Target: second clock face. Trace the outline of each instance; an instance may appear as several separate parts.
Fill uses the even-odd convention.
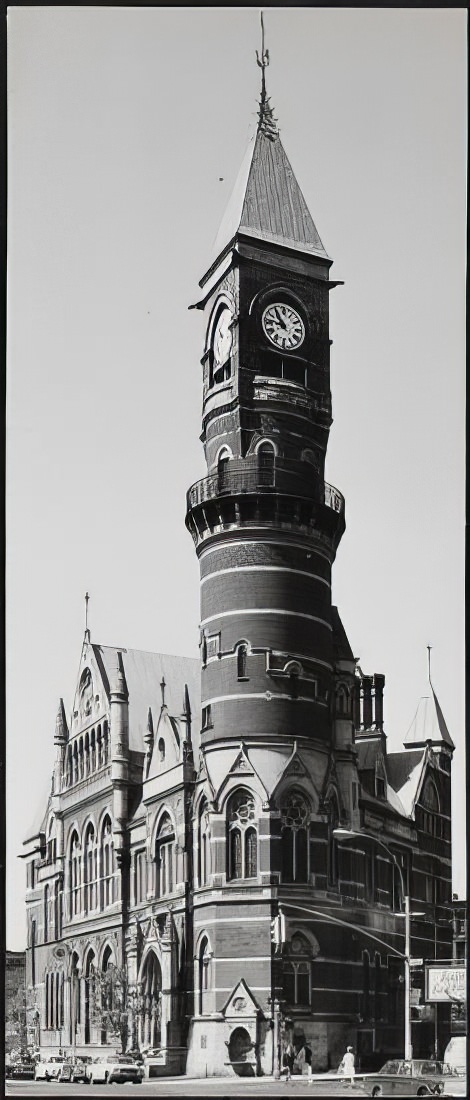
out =
[[[285,303],[276,302],[269,305],[264,311],[262,317],[262,324],[266,337],[276,346],[283,350],[294,350],[302,344],[305,336],[305,327],[302,319],[296,310]]]
[[[220,314],[215,329],[213,339],[213,349],[215,365],[219,366],[226,362],[230,355],[232,344],[232,332],[230,327],[232,320],[232,315],[229,308],[223,308]]]

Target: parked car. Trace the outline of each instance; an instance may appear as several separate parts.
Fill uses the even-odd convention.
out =
[[[5,1066],[5,1076],[9,1079],[34,1079],[35,1075],[35,1064],[33,1060],[16,1060]]]
[[[124,1082],[141,1083],[143,1076],[143,1070],[133,1059],[126,1055],[109,1055],[105,1058],[98,1058],[88,1067],[90,1074],[90,1080],[92,1083],[103,1082],[111,1083],[116,1082]]]
[[[67,1082],[76,1083],[80,1082],[85,1083],[90,1083],[90,1068],[91,1058],[78,1058],[74,1061],[70,1060],[64,1062],[60,1069],[57,1080],[61,1082]]]
[[[387,1062],[377,1074],[366,1075],[363,1082],[364,1088],[370,1096],[374,1097],[399,1095],[406,1096],[426,1096],[432,1094],[441,1094],[454,1076],[452,1067],[443,1062],[439,1062],[427,1060],[393,1060]]]
[[[444,1055],[444,1061],[448,1064],[459,1074],[466,1074],[467,1060],[467,1037],[464,1035],[460,1036],[453,1036],[447,1045]]]
[[[51,1056],[43,1061],[41,1060],[36,1063],[35,1074],[35,1080],[57,1080],[62,1066],[65,1061],[65,1057],[57,1055],[58,1056]]]

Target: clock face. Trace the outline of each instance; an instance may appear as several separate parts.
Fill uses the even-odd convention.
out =
[[[233,338],[230,326],[232,321],[232,314],[228,307],[223,309],[219,316],[215,329],[213,339],[213,352],[215,365],[219,366],[226,362],[229,357],[231,351]]]
[[[305,326],[300,316],[295,309],[284,303],[273,303],[264,310],[262,317],[262,325],[266,336],[275,346],[283,350],[294,350],[302,344],[305,336]]]

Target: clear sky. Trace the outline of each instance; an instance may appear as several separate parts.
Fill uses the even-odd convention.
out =
[[[184,521],[186,488],[205,473],[200,434],[202,317],[190,310],[256,118],[260,76],[255,57],[260,35],[256,8],[11,7],[8,12],[9,118],[7,504],[7,947],[20,950],[25,945],[24,866],[17,858],[25,834],[47,797],[54,757],[53,733],[60,695],[70,715],[84,629],[85,591],[90,591],[90,634],[96,643],[198,656],[198,563]],[[331,276],[346,282],[331,295],[333,417],[326,477],[345,494],[347,527],[334,570],[334,598],[364,673],[385,672],[385,726],[390,750],[399,749],[427,686],[427,644],[432,645],[432,679],[454,742],[455,889],[464,897],[464,405],[466,116],[466,12],[462,9],[289,8],[265,9],[266,41],[272,59],[266,76],[283,142],[325,247],[335,261]]]

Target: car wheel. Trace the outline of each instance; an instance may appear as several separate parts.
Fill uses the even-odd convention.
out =
[[[382,1090],[381,1086],[377,1085],[378,1086],[373,1087],[371,1094],[372,1097],[378,1097],[382,1095]]]
[[[426,1086],[421,1086],[417,1091],[417,1096],[425,1096],[430,1094],[430,1089]]]

